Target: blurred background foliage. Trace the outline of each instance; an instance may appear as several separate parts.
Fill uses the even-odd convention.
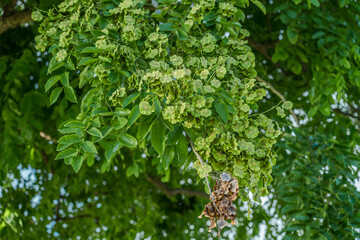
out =
[[[283,99],[294,102],[293,113],[284,120],[278,117],[275,110],[268,115],[282,125],[284,132],[275,149],[279,157],[273,172],[274,179],[268,197],[262,199],[262,204],[254,204],[250,220],[246,219],[247,207],[239,201],[237,226],[224,230],[223,239],[359,239],[360,223],[359,160],[360,80],[360,4],[355,0],[270,0],[261,2],[266,6],[266,15],[252,1],[246,10],[243,25],[252,35],[247,39],[256,56],[256,68],[259,80],[269,84],[268,94],[261,108],[269,109]],[[0,112],[0,239],[7,239],[210,239],[216,237],[211,233],[207,233],[207,220],[197,218],[208,199],[201,197],[200,192],[204,192],[204,182],[197,183],[196,172],[171,167],[171,177],[158,176],[151,166],[137,177],[126,177],[126,170],[121,162],[115,162],[108,172],[103,173],[100,157],[89,163],[76,174],[71,167],[53,159],[56,154],[55,140],[61,136],[57,129],[60,123],[77,115],[80,107],[63,99],[51,106],[44,90],[48,60],[48,56],[39,52],[34,48],[38,25],[28,17],[35,8],[46,10],[56,5],[62,1],[28,0],[1,0],[0,5]],[[173,195],[171,191],[176,189],[197,191],[198,195],[192,196],[181,194]],[[125,151],[124,162],[131,162],[132,158]]]

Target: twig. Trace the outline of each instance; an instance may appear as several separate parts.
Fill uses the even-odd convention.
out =
[[[51,141],[55,143],[57,142],[57,139],[52,138],[51,136],[43,132],[40,132],[39,135],[43,138],[49,141]]]
[[[168,188],[168,186],[160,180],[149,174],[146,174],[146,177],[148,181],[157,187],[170,198],[178,194],[183,194],[187,196],[192,196],[208,198],[209,196],[205,193],[201,191],[198,191],[186,189],[172,189]]]
[[[273,85],[268,82],[257,76],[256,79],[266,84],[274,94],[278,96],[281,100],[285,102],[286,100],[284,96],[277,90],[273,87]],[[297,117],[291,108],[290,110],[289,110],[292,115],[294,117],[295,123],[296,121],[297,126],[301,126],[300,125]]]
[[[192,141],[190,137],[186,131],[185,134],[185,135],[192,149],[192,150],[203,167],[204,164],[201,157],[196,150]],[[221,214],[215,203],[213,195],[211,189],[210,184],[208,178],[208,176],[205,172],[205,179],[207,184],[211,199],[212,200],[215,207],[219,213],[221,216]]]

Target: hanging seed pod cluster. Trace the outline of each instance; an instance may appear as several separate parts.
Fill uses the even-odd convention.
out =
[[[219,236],[221,229],[228,225],[228,222],[225,220],[231,220],[231,224],[235,226],[236,212],[236,207],[233,202],[238,198],[239,188],[237,179],[230,177],[231,176],[225,173],[222,176],[221,180],[217,181],[214,187],[214,190],[211,194],[210,199],[210,203],[206,205],[203,211],[199,217],[201,219],[203,215],[206,217],[210,218],[211,222],[209,229],[210,233],[212,229],[218,226],[219,230]]]
[[[74,103],[78,102],[74,89],[76,85],[84,89],[81,97],[80,111],[75,121],[63,124],[64,139],[77,137],[69,151],[69,144],[59,144],[58,149],[67,162],[81,162],[96,152],[94,144],[105,139],[110,143],[106,149],[102,169],[108,168],[115,153],[122,147],[127,147],[139,155],[143,153],[159,162],[158,173],[165,174],[171,164],[181,166],[186,160],[188,155],[186,138],[181,134],[184,130],[194,142],[194,147],[205,163],[193,162],[200,177],[205,177],[212,171],[225,171],[238,178],[215,184],[214,197],[219,205],[220,216],[208,205],[204,214],[212,219],[234,219],[232,201],[239,190],[243,201],[247,200],[250,190],[256,198],[267,193],[267,187],[271,181],[271,170],[277,160],[272,148],[281,132],[277,124],[261,113],[256,113],[258,103],[267,94],[262,85],[256,81],[255,57],[247,43],[248,31],[242,28],[240,22],[245,20],[246,7],[250,4],[248,0],[181,0],[172,0],[147,1],[137,0],[114,0],[92,1],[69,0],[64,2],[55,10],[50,10],[46,16],[35,14],[36,19],[42,21],[37,38],[37,49],[41,51],[48,50],[53,56],[49,64],[49,73],[58,73],[60,68],[64,73],[50,78],[46,85],[46,91],[58,84],[51,94],[50,99],[53,104],[64,90],[66,99]],[[287,102],[277,109],[283,116],[283,109],[289,109],[292,105]],[[139,167],[133,164],[130,175]],[[151,125],[151,135],[148,129]]]

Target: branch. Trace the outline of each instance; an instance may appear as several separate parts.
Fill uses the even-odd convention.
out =
[[[23,10],[14,13],[8,16],[2,15],[4,16],[0,16],[0,35],[6,31],[11,28],[14,28],[22,24],[33,21],[32,20],[31,17],[31,11],[29,10]]]
[[[277,67],[282,70],[283,73],[287,76],[292,76],[293,74],[285,70],[282,66],[277,63],[273,62],[271,57],[267,52],[267,50],[269,47],[255,42],[255,41],[250,38],[247,38],[249,44],[251,48],[255,49],[256,50],[266,58]],[[271,47],[277,43],[277,41],[268,46],[270,46]]]
[[[92,217],[92,215],[88,214],[82,214],[72,217],[59,217],[52,219],[55,221],[65,221],[77,219],[82,218]]]
[[[49,141],[51,141],[55,143],[57,143],[57,139],[52,138],[51,136],[43,132],[41,132],[39,133],[40,137],[41,137]]]
[[[204,164],[201,157],[196,150],[192,141],[190,137],[186,131],[185,134],[185,135],[192,149],[192,150],[200,162],[202,166]],[[210,185],[208,178],[208,176],[205,172],[205,179],[207,184],[211,199],[216,209],[221,216],[221,214],[219,210],[216,205],[213,194],[212,193]]]
[[[284,102],[286,101],[285,97],[268,82],[257,76],[256,79],[266,84],[275,95],[276,95]],[[297,124],[297,126],[301,126],[300,125],[297,117],[291,108],[290,110],[289,110],[292,115],[294,118]]]
[[[355,119],[360,120],[360,117],[358,117],[350,113],[345,112],[340,109],[336,108],[331,110],[333,110],[333,111],[341,114],[345,116],[347,116]]]
[[[350,102],[346,101],[345,101],[349,106],[352,110],[357,112],[360,113],[360,108],[358,108],[351,104]]]
[[[146,177],[148,181],[158,188],[170,198],[178,194],[183,194],[187,196],[193,196],[206,198],[210,197],[207,194],[201,191],[192,190],[186,189],[171,189],[164,183],[150,174],[146,174]]]
[[[12,0],[6,5],[5,6],[3,10],[4,11],[3,16],[7,16],[11,15],[12,11],[13,11],[17,4],[18,0]]]

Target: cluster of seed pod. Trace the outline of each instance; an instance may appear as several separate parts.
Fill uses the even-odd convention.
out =
[[[239,189],[237,178],[231,177],[228,173],[224,173],[220,175],[221,179],[217,181],[214,187],[214,191],[211,193],[210,198],[211,201],[205,207],[199,218],[202,218],[203,214],[206,217],[210,218],[211,222],[209,229],[211,233],[211,229],[217,226],[219,227],[218,235],[220,235],[220,230],[225,227],[229,223],[225,220],[231,220],[231,224],[234,225],[236,217],[236,206],[232,203],[238,197]]]

